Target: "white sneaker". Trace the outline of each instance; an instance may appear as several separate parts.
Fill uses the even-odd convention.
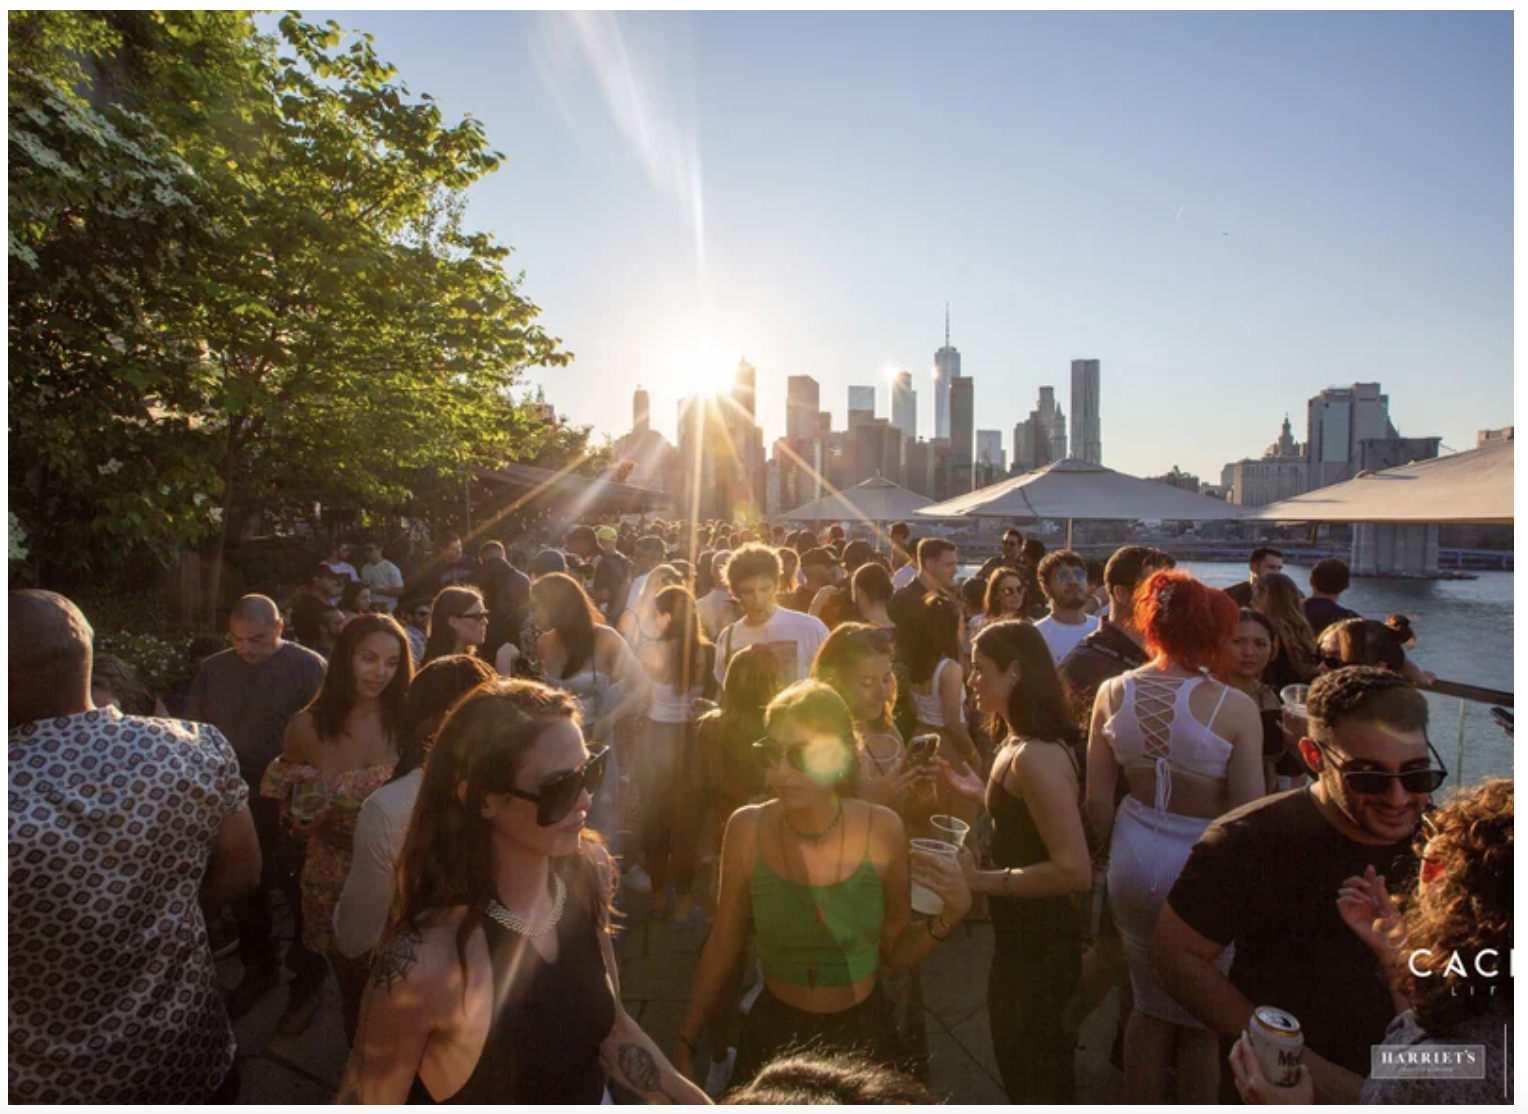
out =
[[[729,1046],[725,1060],[713,1061],[707,1073],[704,1089],[708,1096],[714,1099],[720,1099],[730,1082],[737,1056],[737,1049]]]
[[[634,893],[647,894],[652,892],[652,881],[640,865],[633,865],[630,869],[624,872],[622,878],[622,886]]]

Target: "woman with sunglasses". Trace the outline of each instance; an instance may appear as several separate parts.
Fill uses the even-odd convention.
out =
[[[648,704],[652,684],[625,640],[601,620],[595,605],[579,583],[567,574],[555,573],[538,578],[532,585],[532,616],[541,633],[535,646],[545,682],[571,694],[579,703],[583,728],[591,744],[601,746],[614,745],[616,724],[629,717],[640,716]],[[602,836],[614,852],[620,854],[620,754],[611,748],[611,776],[595,800],[589,827]]]
[[[1143,633],[1149,664],[1103,683],[1094,704],[1087,753],[1087,805],[1097,840],[1110,844],[1108,894],[1129,963],[1134,1005],[1126,1025],[1124,1054],[1127,1098],[1133,1103],[1166,1101],[1169,1064],[1175,1063],[1179,1102],[1214,1102],[1219,1080],[1219,1048],[1216,1036],[1159,987],[1151,970],[1150,945],[1161,907],[1199,837],[1216,817],[1264,795],[1263,727],[1256,704],[1245,694],[1214,679],[1210,673],[1223,667],[1241,617],[1230,597],[1181,571],[1156,571],[1138,586],[1134,598],[1135,626]],[[1121,801],[1114,791],[1122,777],[1129,791]]]
[[[973,641],[984,625],[1012,619],[1026,619],[1025,598],[1025,584],[1022,571],[1001,567],[987,582],[982,610],[969,621],[970,633]]]
[[[381,938],[393,897],[397,861],[423,778],[423,764],[446,714],[459,698],[495,676],[493,669],[480,659],[461,655],[439,658],[422,668],[412,679],[405,704],[402,730],[404,744],[390,780],[365,800],[356,822],[351,866],[333,914],[336,952],[344,959],[335,961],[336,970],[347,969],[347,977],[339,980],[347,1039],[354,1040],[361,995],[372,951]],[[454,760],[448,755],[441,756],[448,763]]]
[[[1437,1063],[1448,1053],[1462,1058],[1470,1047],[1485,1059],[1480,1079],[1369,1078],[1360,1092],[1363,1104],[1486,1104],[1512,1100],[1503,1034],[1511,1033],[1514,985],[1509,971],[1514,938],[1513,870],[1514,784],[1512,779],[1491,779],[1461,790],[1438,810],[1425,814],[1416,841],[1421,868],[1413,891],[1396,909],[1383,876],[1371,866],[1362,877],[1348,879],[1336,902],[1347,927],[1373,953],[1387,973],[1397,1017],[1391,1024],[1381,1048],[1426,1050]],[[1234,1046],[1229,1065],[1238,1090],[1246,1103],[1312,1103],[1316,1097],[1309,1069],[1302,1066],[1298,1082],[1289,1088],[1270,1083],[1244,1035]]]
[[[615,871],[611,858],[582,827],[607,768],[608,749],[586,747],[575,700],[538,683],[501,679],[480,686],[454,708],[440,732],[436,753],[455,756],[451,764],[429,759],[402,853],[391,928],[376,960],[362,1008],[361,1026],[340,1095],[341,1101],[511,1104],[600,1104],[612,1079],[649,1101],[705,1103],[704,1095],[680,1075],[623,1009],[609,930]]]
[[[452,586],[443,589],[435,596],[431,611],[428,636],[423,660],[425,664],[443,656],[464,654],[476,657],[476,649],[485,639],[490,617],[482,596],[478,588],[467,586]]]
[[[364,976],[334,951],[333,912],[350,869],[356,820],[365,800],[391,778],[405,735],[405,705],[413,671],[406,635],[390,615],[371,615],[354,617],[342,628],[318,694],[290,721],[283,739],[281,756],[268,766],[261,783],[261,795],[280,800],[283,822],[306,844],[301,874],[303,947],[330,960],[342,989],[353,986]],[[308,1028],[322,998],[316,993],[292,998],[279,1030],[288,1036]]]
[[[814,1041],[828,1047],[856,1047],[881,1064],[896,1061],[897,1045],[876,973],[882,956],[895,971],[915,965],[945,939],[970,908],[970,894],[957,860],[909,848],[904,827],[895,812],[852,798],[857,768],[853,722],[847,705],[829,686],[808,679],[790,686],[771,703],[766,715],[767,735],[757,746],[776,797],[764,804],[742,808],[729,821],[725,835],[717,920],[700,959],[690,1005],[679,1033],[675,1066],[690,1071],[698,1042],[743,954],[748,927],[754,927],[766,988],[747,1015],[738,1052],[735,1081],[745,1082],[782,1050]],[[943,911],[920,924],[911,920],[910,885],[914,879],[942,898]]]

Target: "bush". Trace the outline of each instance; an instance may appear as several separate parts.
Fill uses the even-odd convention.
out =
[[[191,640],[206,633],[170,622],[165,618],[168,613],[163,594],[149,589],[129,595],[98,590],[71,594],[71,598],[84,614],[95,632],[94,647],[96,652],[114,654],[128,663],[140,681],[157,696],[177,691],[189,683],[193,672],[189,652]]]

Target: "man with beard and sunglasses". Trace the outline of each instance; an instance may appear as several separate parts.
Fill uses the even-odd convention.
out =
[[[1228,813],[1210,826],[1196,844],[1161,913],[1152,942],[1153,970],[1164,990],[1222,1038],[1222,1061],[1258,1006],[1275,1006],[1296,1016],[1305,1031],[1305,1059],[1321,1101],[1356,1102],[1370,1065],[1370,1047],[1382,1042],[1395,1010],[1377,959],[1344,924],[1336,899],[1349,879],[1362,878],[1370,867],[1384,876],[1391,891],[1402,890],[1417,868],[1412,840],[1423,812],[1448,773],[1427,738],[1428,710],[1422,694],[1398,674],[1374,667],[1347,667],[1321,676],[1309,689],[1309,727],[1299,749],[1318,780],[1308,787],[1268,797]],[[1216,959],[1229,944],[1236,947],[1228,977],[1215,968]],[[1221,1101],[1237,1101],[1228,1072],[1222,1072]]]

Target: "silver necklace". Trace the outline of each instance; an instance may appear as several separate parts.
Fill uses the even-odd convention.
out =
[[[488,916],[510,931],[526,937],[533,938],[543,935],[558,924],[564,909],[566,887],[560,876],[553,874],[555,896],[552,908],[547,915],[537,921],[529,921],[508,910],[495,898],[490,899],[485,911]]]
[[[837,811],[832,821],[820,831],[815,833],[803,832],[789,821],[782,809],[781,816],[782,823],[800,840],[808,842],[819,841],[835,830],[838,826],[843,814],[843,804],[839,800]]]

